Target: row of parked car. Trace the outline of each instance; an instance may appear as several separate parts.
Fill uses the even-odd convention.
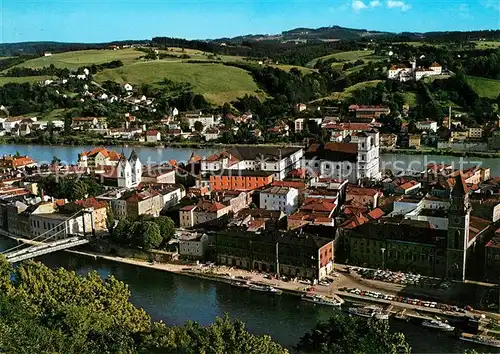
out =
[[[348,292],[356,295],[369,297],[373,298],[399,302],[414,305],[426,307],[439,309],[447,311],[460,312],[464,313],[468,310],[471,311],[472,309],[469,305],[462,309],[456,306],[453,306],[432,301],[427,301],[419,299],[411,298],[395,295],[384,294],[379,292],[368,291],[355,288],[347,289],[349,288],[341,288],[340,291]]]

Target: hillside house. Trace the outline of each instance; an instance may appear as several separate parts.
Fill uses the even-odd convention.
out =
[[[155,143],[161,141],[161,133],[157,130],[148,130],[146,133],[146,142],[151,143]]]

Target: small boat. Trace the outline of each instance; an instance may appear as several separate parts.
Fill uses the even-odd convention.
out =
[[[281,295],[282,293],[282,291],[273,287],[269,285],[249,284],[249,289],[252,290],[263,292],[270,293],[277,295]]]
[[[383,310],[378,307],[374,306],[368,306],[364,307],[352,307],[348,309],[348,313],[362,317],[369,318],[374,318],[378,320],[388,320],[389,318],[388,314],[382,312],[382,311]]]
[[[425,327],[436,329],[449,332],[454,331],[455,327],[452,326],[445,322],[437,320],[432,319],[430,320],[426,320],[421,323]]]
[[[236,281],[234,281],[229,284],[232,286],[238,287],[240,288],[244,288],[248,289],[250,286],[248,282]]]
[[[342,302],[335,299],[331,299],[321,295],[316,294],[312,295],[310,294],[306,294],[300,298],[304,301],[311,302],[316,304],[332,306],[341,306]]]
[[[500,340],[495,338],[481,335],[475,335],[468,333],[462,333],[460,336],[460,340],[471,342],[483,345],[500,348]]]

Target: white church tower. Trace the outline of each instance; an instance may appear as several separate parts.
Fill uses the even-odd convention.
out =
[[[128,160],[122,155],[118,163],[117,168],[117,177],[118,187],[131,188],[137,187],[140,184],[142,175],[142,165],[135,151],[132,152]]]

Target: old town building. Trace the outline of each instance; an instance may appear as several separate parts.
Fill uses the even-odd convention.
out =
[[[222,265],[234,266],[245,269],[262,271],[285,276],[320,280],[333,271],[334,251],[333,240],[298,232],[246,232],[239,229],[233,229],[217,233],[216,238],[217,262]]]

